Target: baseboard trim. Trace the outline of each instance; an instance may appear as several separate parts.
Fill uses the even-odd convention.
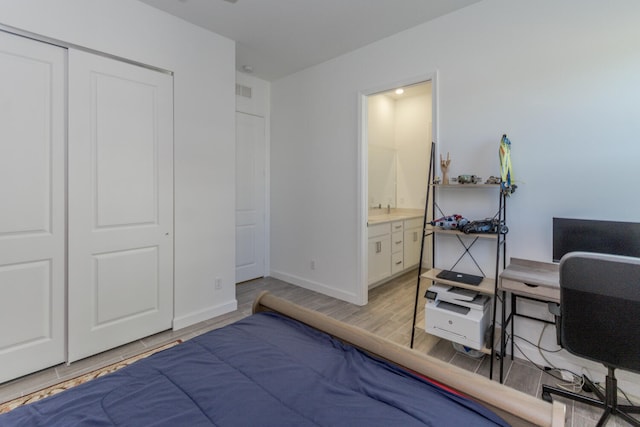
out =
[[[346,292],[321,283],[308,280],[303,278],[278,271],[271,270],[270,276],[275,278],[295,285],[313,291],[357,305],[363,305],[358,302],[358,298],[355,294]]]
[[[173,321],[173,330],[178,330],[209,319],[237,310],[237,299],[232,299],[234,300],[215,306],[211,307],[174,318]]]

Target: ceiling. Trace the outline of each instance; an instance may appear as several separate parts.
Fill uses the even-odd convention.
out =
[[[139,0],[199,26],[236,41],[236,66],[241,72],[244,66],[251,67],[255,76],[272,81],[338,56],[422,23],[470,5],[482,0],[165,0]]]

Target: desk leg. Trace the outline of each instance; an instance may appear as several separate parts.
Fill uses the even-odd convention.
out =
[[[506,292],[502,290],[500,294],[502,299],[501,316],[501,328],[500,351],[500,382],[502,385],[504,378],[503,374],[504,368],[504,358],[506,343],[505,334],[506,336]]]
[[[495,337],[496,329],[497,305],[499,297],[499,293],[496,287],[496,291],[493,297],[493,302],[492,319],[490,339],[490,345],[491,349],[490,356],[490,372],[489,376],[490,380],[493,380],[494,362],[496,355],[497,357],[498,352],[496,344],[496,335]],[[501,329],[500,336],[502,342],[502,327]],[[502,371],[501,374],[502,377]]]
[[[517,308],[516,296],[515,294],[511,294],[511,320],[512,318],[511,325],[511,336],[510,334],[511,340],[511,359],[513,362],[514,356],[514,348],[515,334],[514,336],[515,330],[515,319]]]
[[[493,381],[494,359],[497,353],[496,346],[495,338],[496,324],[497,300],[497,296],[494,296],[493,303],[493,322],[491,326],[492,330],[491,329],[490,343],[491,347],[490,358],[490,370],[489,379]]]

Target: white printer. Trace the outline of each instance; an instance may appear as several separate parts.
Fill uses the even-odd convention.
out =
[[[479,350],[484,346],[486,330],[489,324],[489,318],[490,300],[489,296],[481,294],[472,290],[440,284],[435,284],[428,288],[426,295],[427,301],[425,307],[425,329],[427,333],[438,336],[474,349]]]

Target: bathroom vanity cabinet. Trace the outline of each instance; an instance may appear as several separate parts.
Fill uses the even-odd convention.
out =
[[[419,262],[423,216],[390,214],[378,216],[375,220],[370,220],[368,226],[368,284],[370,288],[383,283],[415,267]]]

